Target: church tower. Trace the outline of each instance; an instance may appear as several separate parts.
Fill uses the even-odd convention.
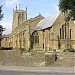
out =
[[[14,29],[20,25],[25,21],[27,20],[27,8],[26,6],[26,10],[20,10],[20,6],[18,10],[17,6],[16,5],[16,9],[15,12],[13,8],[13,20],[12,27],[12,31],[14,31]]]

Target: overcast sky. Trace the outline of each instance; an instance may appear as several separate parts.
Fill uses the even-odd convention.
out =
[[[12,27],[12,21],[13,15],[12,17],[13,11],[13,7],[15,10],[16,4],[19,8],[19,3],[20,5],[20,9],[24,9],[25,11],[27,5],[28,12],[27,10],[28,14],[28,19],[31,18],[32,18],[38,15],[39,13],[39,12],[45,17],[49,16],[59,11],[58,8],[59,0],[0,0],[0,5],[3,5],[2,11],[4,14],[4,18],[3,18],[1,22],[0,20],[0,24],[3,25],[4,28],[5,26],[6,30],[5,32],[4,30],[4,34],[8,34],[11,33]]]

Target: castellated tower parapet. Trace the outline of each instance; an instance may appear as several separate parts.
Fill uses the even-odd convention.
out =
[[[15,11],[13,8],[13,20],[12,27],[12,31],[14,31],[14,29],[20,25],[25,21],[27,20],[27,8],[26,6],[26,10],[20,10],[20,7],[18,10],[17,5]]]

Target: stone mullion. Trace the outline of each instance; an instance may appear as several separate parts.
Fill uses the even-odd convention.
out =
[[[62,24],[62,39],[64,39],[64,26]]]
[[[49,40],[50,38],[49,34],[50,34],[48,29],[48,43],[49,45]]]
[[[65,38],[65,26],[63,24],[64,36],[64,40]]]
[[[65,40],[66,38],[66,23],[65,25]]]
[[[49,50],[49,30],[47,30],[47,38],[48,36],[47,41],[47,50]]]

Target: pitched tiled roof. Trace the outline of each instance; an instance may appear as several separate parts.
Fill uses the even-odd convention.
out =
[[[42,28],[40,29],[44,29],[52,26],[59,16],[60,14],[60,12],[59,12],[55,14],[46,18],[41,20],[37,25],[37,27]]]

